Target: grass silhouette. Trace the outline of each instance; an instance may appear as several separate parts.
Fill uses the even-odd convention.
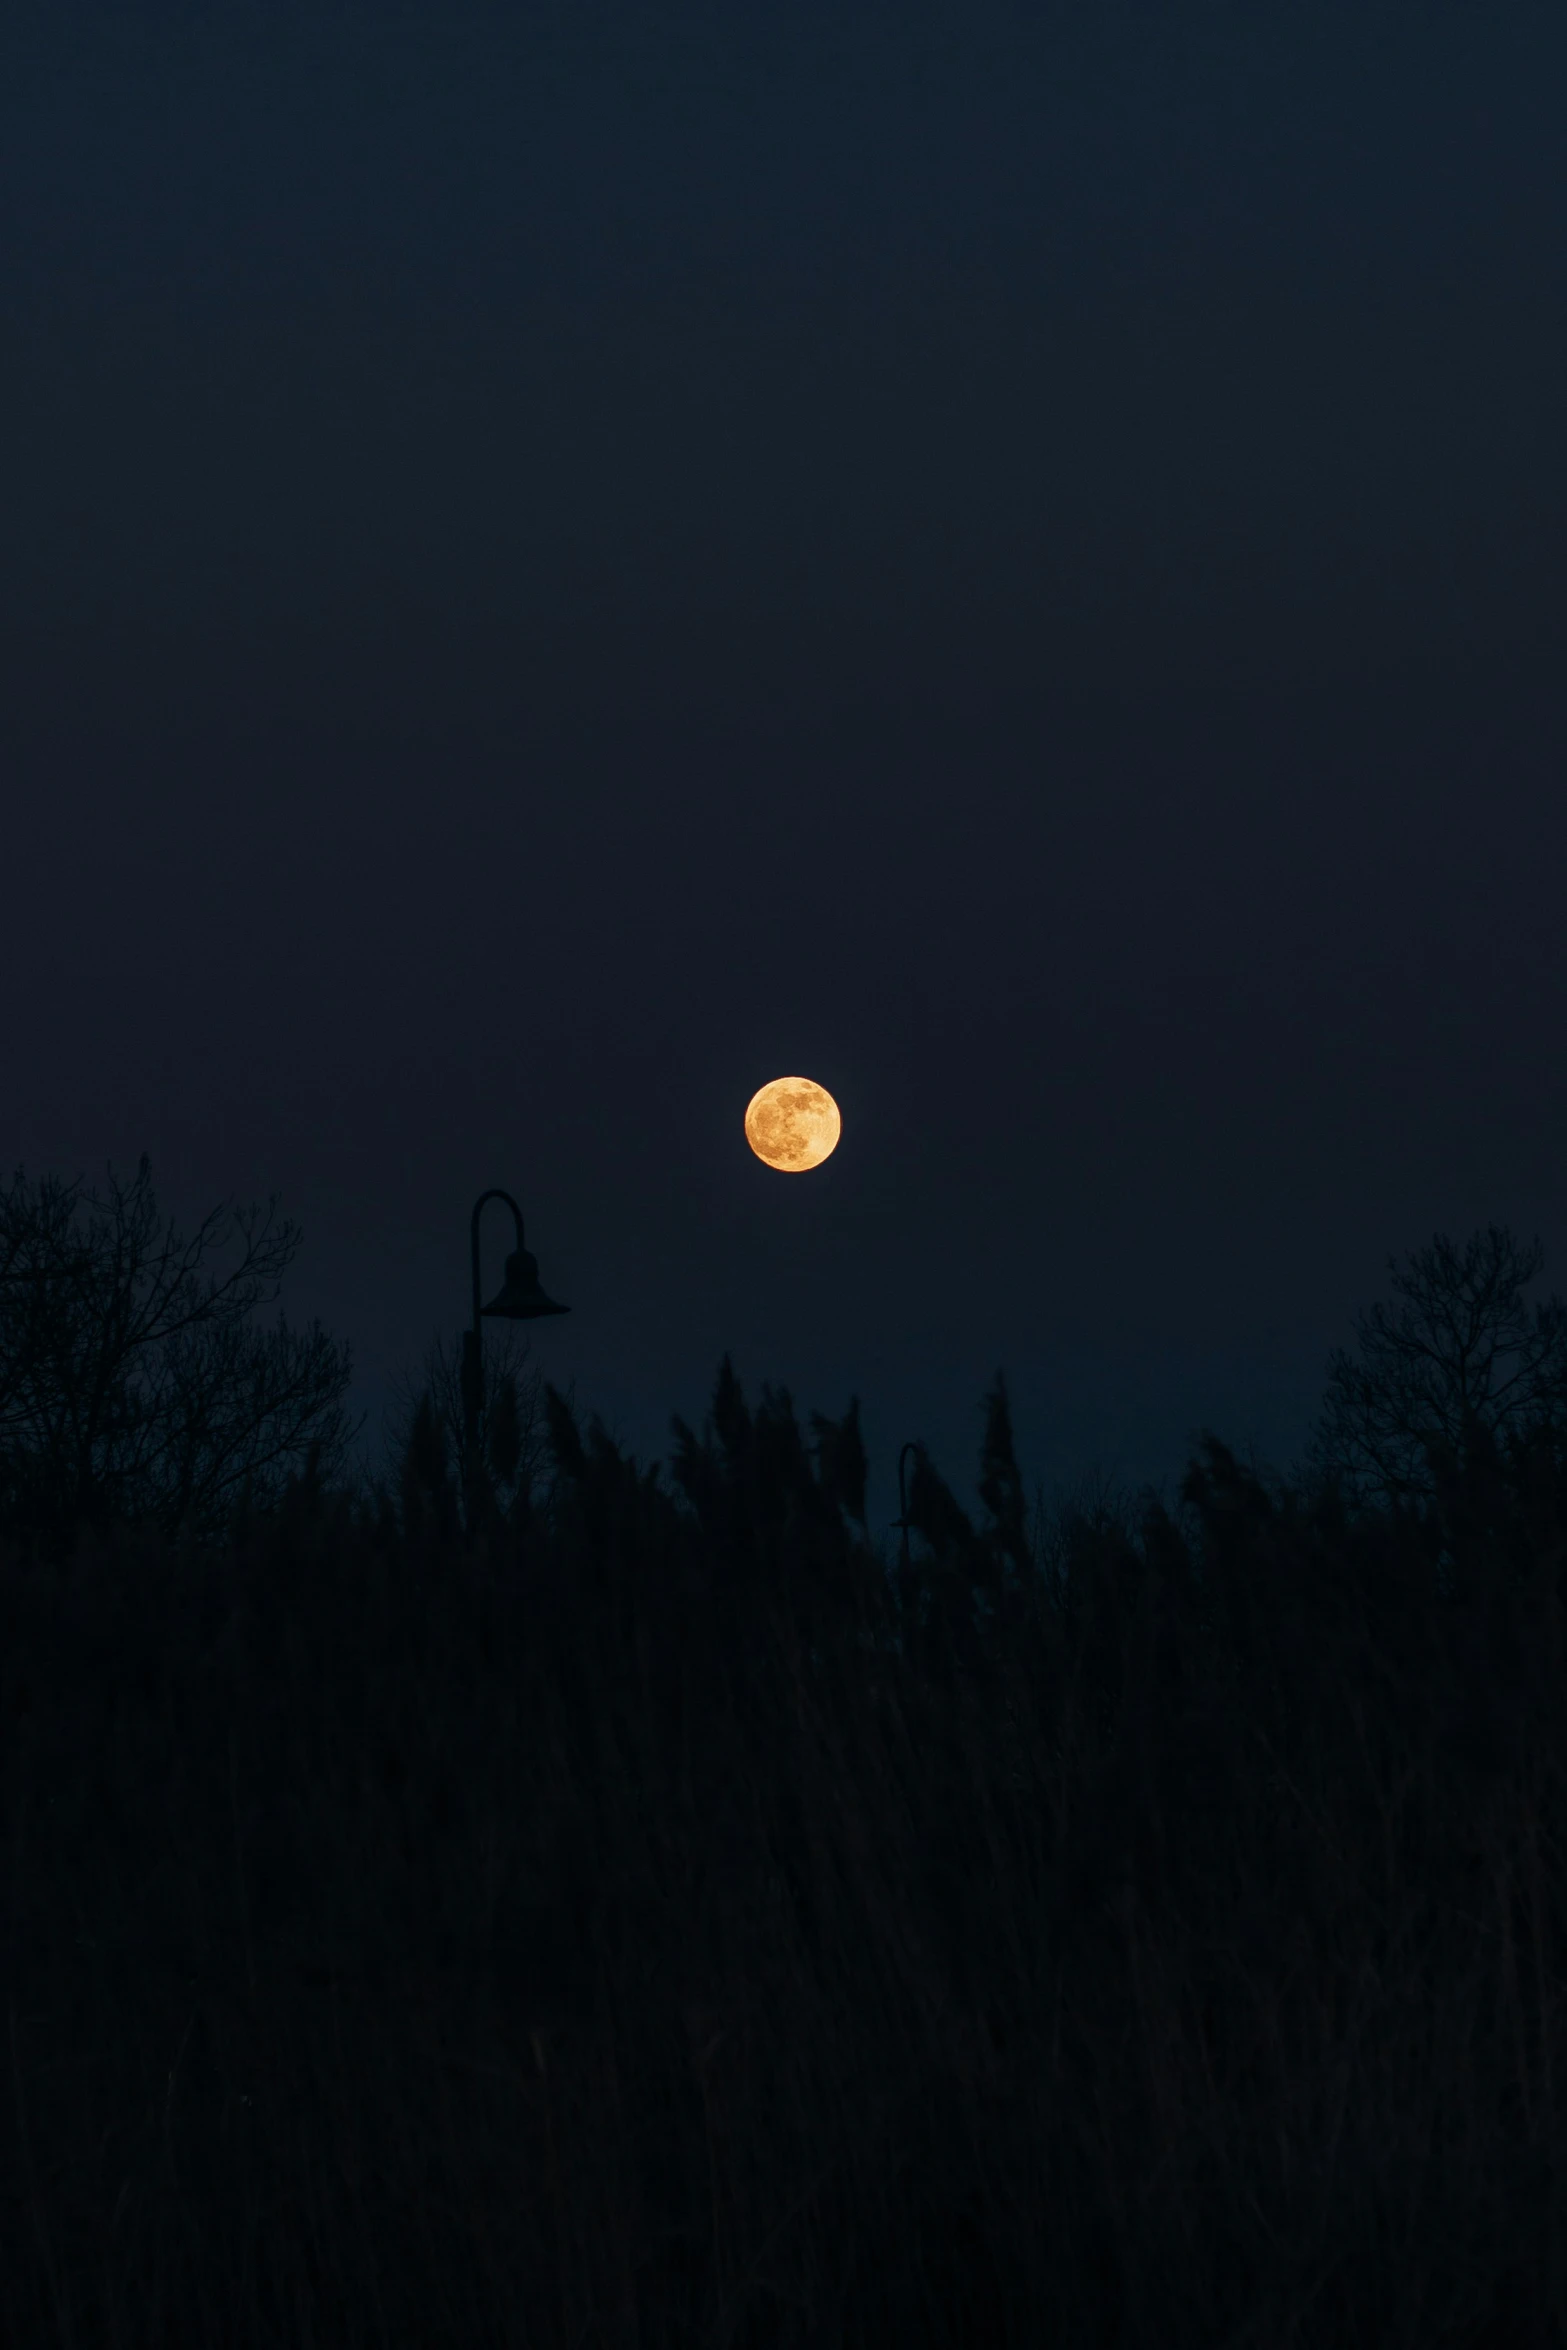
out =
[[[222,1547],[100,1526],[59,1557],[0,1550],[7,2093],[0,2131],[0,2335],[37,2346],[515,2345],[544,2350],[847,2344],[1523,2346],[1563,2340],[1562,2084],[1564,1459],[1542,1432],[1445,1456],[1431,1503],[1352,1508],[1331,1478],[1272,1487],[1205,1436],[1173,1515],[1153,1499],[1026,1520],[1001,1381],[988,1402],[976,1524],[920,1456],[908,1569],[867,1538],[858,1413],[802,1431],[783,1390],[750,1405],[726,1360],[702,1432],[678,1424],[669,1483],[545,1389],[550,1476],[467,1534],[416,1490],[443,1473],[429,1415],[399,1479],[348,1492],[309,1471]]]

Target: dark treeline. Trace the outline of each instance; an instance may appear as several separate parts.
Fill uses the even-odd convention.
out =
[[[984,1401],[975,1513],[918,1457],[905,1542],[872,1538],[858,1410],[802,1423],[781,1389],[750,1399],[726,1359],[701,1430],[676,1423],[669,1467],[641,1467],[557,1391],[498,1368],[476,1461],[457,1458],[448,1356],[430,1358],[383,1476],[334,1473],[320,1432],[226,1484],[210,1437],[206,1517],[92,1455],[72,1488],[49,1417],[94,1342],[90,1287],[28,1277],[0,1348],[0,1773],[8,2081],[0,2128],[0,2339],[59,2345],[849,2345],[1548,2345],[1567,2339],[1562,2165],[1567,1462],[1558,1306],[1522,1316],[1517,1291],[1539,1263],[1494,1229],[1460,1254],[1439,1239],[1335,1364],[1311,1458],[1289,1478],[1266,1476],[1206,1434],[1170,1511],[1152,1496],[1028,1509],[1001,1378]]]

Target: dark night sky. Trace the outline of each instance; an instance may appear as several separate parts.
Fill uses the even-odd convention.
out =
[[[671,1410],[700,1419],[720,1354],[830,1412],[861,1393],[881,1519],[909,1435],[969,1494],[985,1384],[1007,1370],[1026,1476],[1053,1486],[1093,1463],[1168,1480],[1202,1424],[1284,1466],[1298,1451],[1356,1309],[1386,1293],[1386,1257],[1495,1219],[1547,1245],[1546,1288],[1567,1285],[1562,889],[1567,718],[1567,178],[1561,5],[1003,5],[451,6],[81,7],[24,5],[0,43],[0,310],[6,495],[0,539],[0,1165],[97,1179],[149,1152],[161,1204],[189,1226],[221,1199],[279,1196],[305,1232],[284,1304],[352,1342],[370,1446],[393,1378],[466,1315],[468,1209],[492,1183],[520,1196],[545,1281],[574,1311],[537,1329],[536,1356],[644,1457],[666,1451]],[[739,1123],[756,1085],[790,1072],[828,1084],[845,1118],[837,1156],[807,1178],[762,1169]],[[492,1209],[486,1290],[510,1238]]]

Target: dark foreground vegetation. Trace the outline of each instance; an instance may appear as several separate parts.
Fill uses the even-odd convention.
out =
[[[0,2339],[81,2350],[276,2345],[718,2346],[991,2344],[1506,2350],[1567,2339],[1563,2097],[1566,1448],[1548,1428],[1432,1450],[1428,1498],[1349,1506],[1333,1476],[1268,1485],[1208,1437],[1172,1515],[1156,1503],[1025,1515],[1001,1384],[988,1401],[977,1524],[921,1459],[908,1568],[867,1538],[856,1416],[803,1433],[781,1393],[749,1408],[726,1365],[703,1434],[682,1433],[671,1479],[639,1469],[547,1392],[548,1476],[465,1538],[428,1416],[399,1486],[333,1491],[310,1469],[218,1544],[112,1525],[0,1552],[5,2088],[0,2117]]]
[[[1567,1307],[1520,1304],[1541,1259],[1502,1230],[1421,1251],[1341,1355],[1306,1468],[1273,1479],[1205,1436],[1171,1509],[1150,1494],[1026,1511],[1003,1383],[986,1400],[974,1522],[921,1454],[896,1550],[870,1538],[857,1407],[804,1433],[781,1392],[749,1407],[726,1361],[700,1435],[677,1423],[670,1474],[640,1469],[529,1371],[508,1324],[475,1385],[437,1341],[376,1476],[348,1461],[348,1355],[321,1332],[256,1327],[300,1237],[244,1211],[237,1268],[204,1276],[222,1210],[187,1243],[159,1224],[147,1160],[107,1203],[51,1178],[0,1188],[0,1981],[0,2344],[31,2350],[402,2350],[781,2350],[797,2345],[1057,2344],[1064,2350],[1519,2350],[1567,2341],[1563,2175],[1567,1514]]]

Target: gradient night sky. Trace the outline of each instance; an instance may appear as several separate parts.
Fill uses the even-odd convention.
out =
[[[1051,1487],[1093,1464],[1167,1480],[1202,1424],[1284,1466],[1299,1450],[1355,1311],[1387,1293],[1386,1258],[1494,1218],[1547,1245],[1543,1290],[1567,1284],[1567,1008],[1561,935],[1567,731],[1567,17],[1550,5],[832,6],[131,6],[28,3],[0,48],[0,301],[6,495],[0,538],[0,1165],[97,1181],[148,1151],[161,1206],[189,1227],[221,1199],[279,1197],[305,1234],[283,1303],[351,1342],[370,1449],[395,1377],[466,1317],[469,1207],[490,1184],[519,1195],[545,1283],[573,1312],[536,1328],[536,1357],[645,1459],[705,1408],[719,1355],[832,1413],[861,1393],[879,1518],[894,1514],[896,1446],[918,1434],[967,1497],[989,1377],[1008,1372],[1025,1476]],[[755,1086],[797,1072],[829,1086],[845,1119],[838,1154],[809,1177],[767,1172],[740,1128]],[[485,1293],[497,1286],[510,1219],[489,1210]]]

